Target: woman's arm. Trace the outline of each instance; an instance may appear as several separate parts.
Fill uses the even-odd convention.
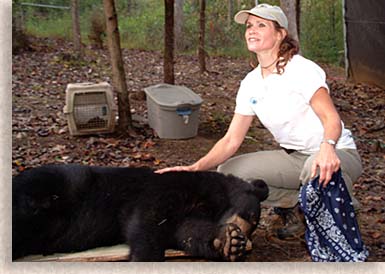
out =
[[[238,114],[234,114],[233,118],[228,129],[226,133],[213,147],[206,155],[193,164],[189,166],[178,166],[161,169],[156,171],[158,173],[162,173],[172,171],[189,171],[208,170],[222,163],[232,156],[238,149],[242,143],[244,139],[253,120],[253,116],[247,116]]]
[[[320,150],[318,155],[314,161],[312,167],[312,178],[316,175],[317,168],[319,168],[320,174],[320,178],[319,180],[325,187],[331,179],[333,172],[337,171],[340,167],[340,160],[336,154],[334,145],[330,144],[324,141],[330,139],[337,143],[340,137],[342,128],[340,118],[338,113],[327,90],[323,87],[318,89],[311,99],[310,104],[313,109],[321,121],[324,131],[323,141],[320,145]]]

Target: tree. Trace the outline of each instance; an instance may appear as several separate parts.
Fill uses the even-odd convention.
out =
[[[186,46],[184,42],[183,35],[184,17],[183,10],[184,0],[175,0],[175,20],[174,24],[175,40],[175,46],[177,50],[181,50]]]
[[[205,54],[206,56],[205,49],[205,14],[206,4],[205,0],[200,0],[200,15],[199,20],[200,24],[199,34],[198,53],[200,72],[203,73],[207,71],[206,69]]]
[[[174,27],[174,0],[165,0],[165,19],[164,52],[164,82],[170,84],[174,84]]]
[[[81,57],[82,55],[81,33],[80,30],[79,10],[79,1],[77,0],[71,0],[71,6],[72,22],[73,38],[75,50],[76,50],[78,57]]]
[[[301,0],[281,0],[280,2],[283,10],[287,16],[288,20],[288,31],[290,36],[294,39],[298,41],[299,41],[298,28],[299,9],[298,11],[299,5],[299,1]]]
[[[228,27],[230,27],[233,21],[234,8],[234,4],[233,0],[228,0]]]
[[[15,54],[19,52],[19,50],[28,48],[29,44],[28,36],[26,35],[24,27],[24,24],[20,2],[19,0],[15,0],[14,2],[13,0],[12,15],[12,53]]]
[[[134,0],[127,0],[127,6],[126,4],[127,10],[127,12],[129,15],[132,14],[135,9],[137,5],[136,1]]]
[[[131,126],[132,119],[131,118],[130,107],[127,88],[124,68],[124,64],[122,58],[120,42],[120,36],[118,26],[118,21],[115,6],[114,0],[103,0],[104,11],[106,23],[108,46],[112,66],[112,70],[113,84],[117,91],[118,97],[118,109],[119,119],[118,123],[119,131],[126,132]]]

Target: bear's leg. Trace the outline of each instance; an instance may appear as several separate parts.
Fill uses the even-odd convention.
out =
[[[129,253],[129,261],[138,262],[149,262],[164,261],[165,243],[167,243],[168,239],[167,235],[161,230],[161,226],[156,224],[154,225],[153,221],[147,219],[143,214],[139,214],[140,210],[136,210],[136,211],[126,218],[123,228],[123,234],[128,245],[130,250]]]
[[[129,261],[134,262],[159,262],[165,260],[165,250],[155,238],[153,237],[152,232],[148,232],[138,231],[138,233],[132,233],[129,237],[133,240],[127,241],[130,249],[129,256]],[[152,230],[151,229],[143,227],[148,231]]]
[[[260,202],[266,199],[268,192],[268,188],[265,182],[261,180],[255,180],[250,183],[254,187],[254,191],[249,191],[239,192],[231,197],[231,208],[224,214],[222,218],[221,223],[233,223],[240,227],[244,234],[249,238],[258,225],[260,218],[261,211]]]
[[[245,236],[249,238],[256,228],[259,222],[261,210],[259,201],[255,199],[250,199],[252,195],[251,194],[247,195],[242,195],[243,200],[239,200],[238,204],[232,206],[231,209],[226,212],[221,219],[220,223],[232,223],[237,225],[241,229]]]
[[[194,256],[199,256],[207,258],[218,259],[229,261],[238,261],[243,259],[246,251],[247,238],[245,236],[238,226],[234,224],[228,224],[220,225],[206,220],[194,218],[191,218],[184,221],[178,229],[176,233],[177,247],[189,253]]]

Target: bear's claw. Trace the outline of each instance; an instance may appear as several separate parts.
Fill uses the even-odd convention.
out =
[[[213,243],[215,250],[219,252],[223,259],[227,261],[239,261],[243,259],[246,253],[247,239],[239,227],[234,224],[230,223],[224,225],[220,227],[219,232]]]

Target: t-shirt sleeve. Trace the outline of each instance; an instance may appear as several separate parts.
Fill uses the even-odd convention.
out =
[[[235,113],[243,115],[255,115],[255,114],[249,102],[250,100],[250,92],[248,92],[248,87],[247,83],[244,82],[246,81],[242,81],[236,97],[236,100]]]
[[[329,88],[326,82],[326,75],[323,69],[313,62],[309,60],[302,65],[301,69],[302,73],[299,75],[301,79],[297,79],[299,86],[299,90],[304,98],[309,103],[312,97],[318,89],[322,87],[326,88],[329,93]]]

